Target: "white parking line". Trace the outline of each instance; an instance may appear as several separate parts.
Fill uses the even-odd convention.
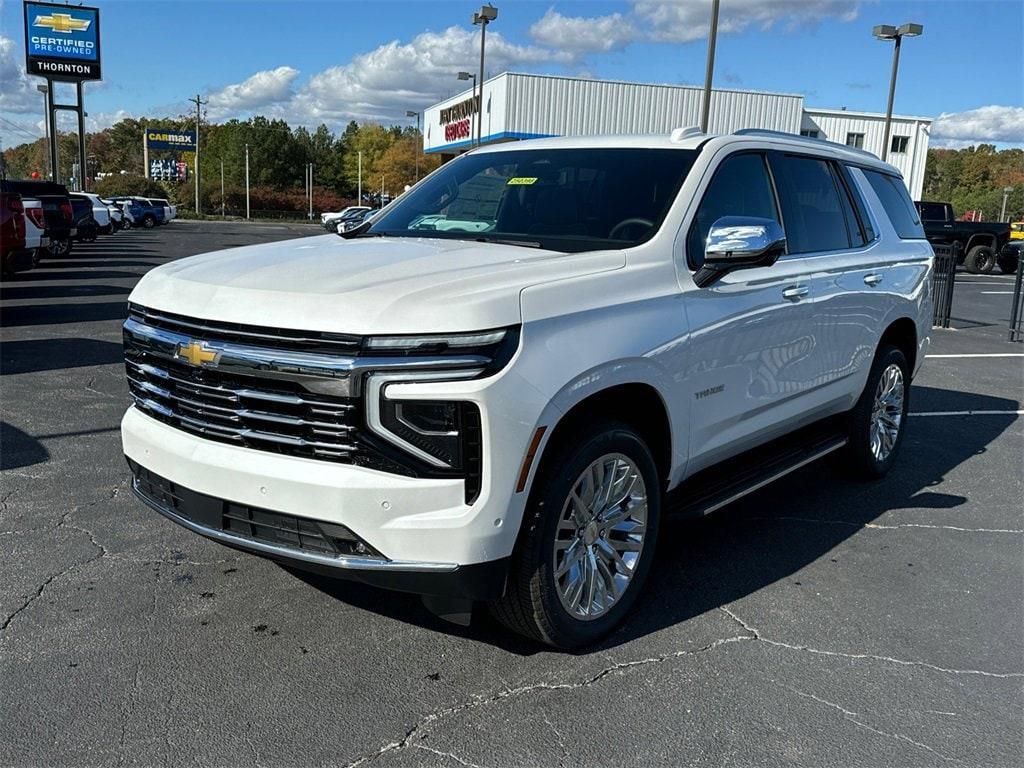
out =
[[[927,359],[936,358],[1003,358],[1024,357],[1024,353],[965,353],[961,354],[930,354],[926,355]]]
[[[981,294],[986,295],[1011,295],[1015,292],[1011,291],[982,291]]]
[[[1024,410],[972,410],[970,411],[930,412],[912,412],[907,415],[914,416],[967,416],[990,415],[1024,415]]]

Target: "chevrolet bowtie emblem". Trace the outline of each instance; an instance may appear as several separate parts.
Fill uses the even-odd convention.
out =
[[[55,12],[48,16],[37,16],[34,23],[35,26],[48,27],[54,32],[65,33],[88,30],[91,23],[91,19],[82,19],[76,18],[66,13]]]
[[[192,341],[187,344],[179,344],[176,353],[176,357],[186,360],[193,366],[200,366],[207,363],[215,363],[219,356],[219,352],[212,350],[206,348],[202,342],[196,341]]]

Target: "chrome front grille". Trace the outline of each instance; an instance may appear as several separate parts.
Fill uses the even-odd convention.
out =
[[[268,329],[248,330],[244,328],[160,314],[132,305],[124,328],[125,360],[129,389],[136,406],[154,418],[206,438],[251,448],[325,460],[358,463],[359,401],[350,390],[350,356],[296,349],[311,342],[312,336],[292,332],[281,341],[267,335]],[[181,350],[197,343],[208,357],[207,363],[194,364]]]
[[[181,428],[213,439],[265,450],[273,450],[325,459],[346,460],[357,450],[353,434],[357,427],[354,421],[355,403],[348,399],[319,397],[268,387],[266,382],[255,380],[247,382],[240,377],[191,368],[187,365],[154,358],[138,347],[129,346],[126,356],[126,368],[130,391],[136,405],[147,413]]]
[[[367,395],[374,381],[442,380],[454,377],[471,377],[485,372],[492,359],[480,349],[444,353],[370,355],[362,337],[247,326],[174,315],[131,304],[123,332],[127,381],[135,406],[150,417],[203,438],[257,450],[355,465],[412,477],[464,477],[467,481],[467,499],[474,499],[480,488],[482,447],[479,410],[471,404],[459,403],[461,430],[456,462],[439,466],[412,452],[369,416],[384,395]],[[514,346],[503,351],[502,360],[510,359]]]

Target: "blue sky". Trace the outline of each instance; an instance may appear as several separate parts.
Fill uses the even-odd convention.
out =
[[[197,91],[210,99],[209,117],[216,120],[261,113],[311,125],[324,121],[336,128],[351,119],[401,121],[406,109],[420,109],[460,89],[454,72],[476,66],[478,40],[469,19],[478,2],[252,2],[140,2],[96,0],[101,10],[105,82],[87,85],[87,106],[94,128],[126,115],[178,114]],[[933,0],[917,2],[858,2],[854,0],[723,0],[715,86],[805,94],[808,106],[884,111],[892,46],[870,37],[873,24],[915,21],[925,25],[923,37],[905,40],[895,112],[945,118],[936,126],[935,141],[952,145],[981,140],[1024,146],[1024,4],[1017,0]],[[496,0],[501,14],[489,31],[489,75],[506,69],[652,82],[702,84],[709,0],[677,2],[532,2]],[[21,2],[4,1],[0,9],[0,138],[6,147],[40,131],[41,101],[33,79],[24,76]]]

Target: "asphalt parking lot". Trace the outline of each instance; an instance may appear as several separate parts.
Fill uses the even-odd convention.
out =
[[[2,428],[0,509],[0,765],[636,766],[640,765],[1017,766],[1022,754],[1024,583],[1024,345],[1005,341],[1011,278],[963,276],[954,302],[954,330],[935,332],[931,355],[912,392],[910,426],[900,461],[886,481],[854,485],[830,464],[812,465],[700,522],[668,525],[646,595],[630,622],[596,649],[574,655],[551,652],[509,637],[482,614],[466,630],[434,620],[414,597],[295,577],[270,562],[219,547],[164,520],[135,501],[128,490],[117,425],[128,401],[120,357],[120,327],[128,291],[142,273],[167,260],[218,248],[320,233],[314,226],[176,222],[158,230],[124,232],[89,245],[0,287]]]

